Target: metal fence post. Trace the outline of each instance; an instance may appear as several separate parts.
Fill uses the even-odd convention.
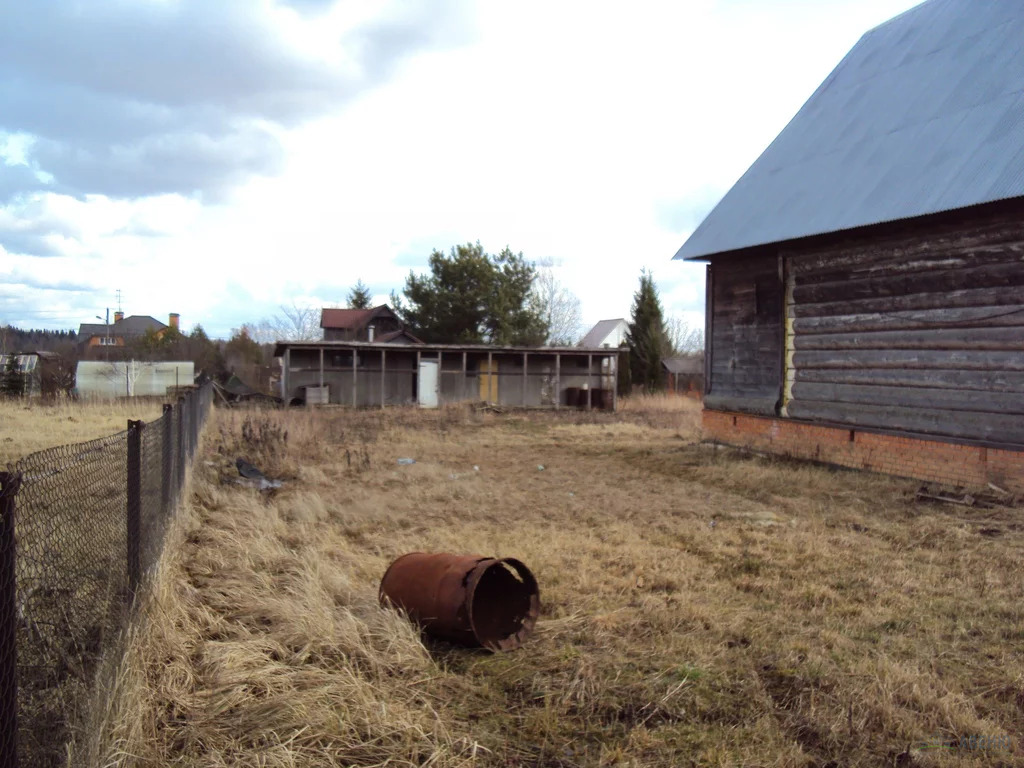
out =
[[[0,472],[0,768],[18,768],[17,740],[17,655],[16,640],[17,618],[15,529],[15,499],[22,477],[17,473]]]
[[[172,441],[171,429],[173,421],[173,406],[169,404],[163,404],[162,431],[162,447],[161,488],[161,512],[163,517],[167,517],[170,513],[171,507],[171,495]]]
[[[177,406],[178,419],[177,440],[178,475],[177,480],[177,492],[176,497],[180,499],[180,493],[184,485],[186,457],[185,409],[185,398],[180,396]]]
[[[194,390],[191,394],[192,428],[192,456],[193,458],[197,450],[200,431],[199,426],[199,418],[200,414],[199,403],[200,394],[198,390]]]
[[[134,594],[141,579],[140,539],[141,535],[141,439],[144,423],[139,420],[128,420],[127,458],[127,561],[129,590]]]

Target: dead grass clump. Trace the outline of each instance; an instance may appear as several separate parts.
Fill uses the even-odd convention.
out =
[[[690,397],[672,393],[635,394],[619,400],[619,408],[622,418],[656,429],[670,428],[682,432],[681,436],[688,440],[693,440],[699,438],[702,401]]]
[[[622,414],[428,414],[413,409],[374,413],[333,410],[274,412],[266,417],[289,436],[265,456],[295,470],[292,481],[273,497],[221,482],[220,466],[201,463],[188,520],[164,567],[144,632],[132,647],[106,741],[107,765],[415,765],[449,766],[1020,765],[1019,752],[921,749],[927,739],[990,736],[1019,742],[1024,734],[1024,666],[1019,647],[1024,587],[1017,576],[1022,532],[1008,512],[986,509],[983,527],[968,512],[914,503],[914,483],[708,449],[680,439],[678,429]],[[408,622],[377,604],[378,581],[395,556],[415,549],[520,557],[539,579],[543,611],[534,635],[519,652],[497,656],[421,640]],[[243,449],[242,415],[218,412],[211,456]],[[344,456],[357,445],[366,453],[366,468],[352,468]]]
[[[105,401],[87,401],[61,400],[50,402],[26,399],[0,399],[0,467],[32,453],[57,446],[93,440],[126,430],[128,419],[150,421],[161,417],[161,400],[139,398]]]

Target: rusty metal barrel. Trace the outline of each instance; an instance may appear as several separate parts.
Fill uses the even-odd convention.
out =
[[[380,584],[379,597],[382,605],[392,605],[402,610],[430,636],[469,646],[480,646],[493,651],[506,651],[518,648],[534,628],[539,612],[539,589],[535,578],[523,563],[513,558],[491,558],[474,555],[414,552],[399,557],[387,569]]]

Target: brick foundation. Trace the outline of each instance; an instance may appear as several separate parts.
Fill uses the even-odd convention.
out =
[[[1012,492],[1024,492],[1024,450],[1009,450],[963,445],[941,441],[881,434],[849,429],[822,426],[789,419],[763,417],[704,409],[703,414],[703,438],[731,445],[837,465],[970,488],[984,486],[990,482]]]

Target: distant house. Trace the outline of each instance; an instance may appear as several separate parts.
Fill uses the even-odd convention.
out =
[[[666,389],[670,392],[687,395],[700,398],[703,391],[704,380],[704,364],[703,355],[686,355],[664,358],[662,364],[666,374]]]
[[[179,329],[180,317],[177,313],[169,313],[168,325],[163,323],[150,316],[140,316],[136,315],[125,317],[122,312],[115,312],[114,322],[108,325],[104,323],[81,323],[78,333],[78,339],[85,357],[94,358],[101,355],[104,347],[124,347],[133,340],[140,338],[150,331],[160,336],[169,328]]]
[[[705,436],[721,442],[945,483],[1024,490],[1024,66],[1024,3],[1016,1],[930,0],[867,32],[678,251],[675,258],[707,261]]]
[[[324,341],[355,341],[400,344],[421,344],[421,340],[405,329],[401,321],[387,304],[368,309],[323,308],[321,316],[321,325]]]
[[[628,330],[628,322],[623,318],[600,320],[584,337],[578,345],[587,348],[597,348],[608,347],[617,348],[624,344]]]

